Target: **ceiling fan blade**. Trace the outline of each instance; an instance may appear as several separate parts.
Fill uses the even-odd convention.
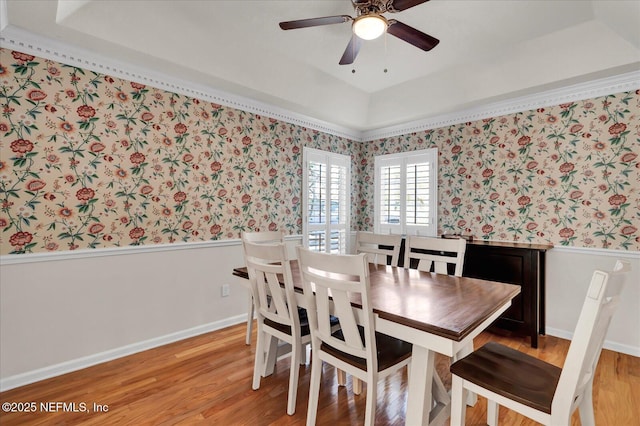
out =
[[[393,12],[402,11],[414,7],[430,0],[392,0],[388,6],[386,11]]]
[[[386,32],[409,43],[423,50],[428,51],[432,49],[441,41],[416,29],[400,22],[396,20],[388,20],[389,26]]]
[[[282,22],[278,23],[281,29],[286,30],[318,26],[334,24],[343,23],[352,20],[352,17],[348,15],[339,15],[337,16],[333,16],[314,18]]]
[[[339,64],[342,65],[353,64],[362,44],[362,40],[357,35],[353,34],[351,39],[340,60]]]

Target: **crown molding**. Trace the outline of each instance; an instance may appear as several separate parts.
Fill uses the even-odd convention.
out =
[[[539,92],[535,94],[512,98],[450,113],[405,123],[400,125],[365,131],[362,134],[362,140],[367,141],[413,133],[446,126],[526,111],[572,102],[628,91],[640,89],[640,70],[637,70],[613,76]]]
[[[640,70],[539,92],[533,95],[522,96],[485,104],[449,113],[391,126],[363,131],[338,125],[317,119],[272,105],[181,79],[175,76],[159,73],[157,71],[117,61],[111,58],[30,32],[4,22],[0,36],[0,47],[19,50],[33,55],[117,77],[249,112],[273,118],[292,124],[360,142],[372,141],[378,139],[414,133],[441,127],[566,103],[632,90],[640,89]],[[7,7],[5,0],[0,0],[0,10]]]
[[[8,12],[6,0],[0,0],[0,31],[3,31],[8,24]]]
[[[11,25],[7,25],[0,34],[0,47],[17,50],[40,57],[104,74],[147,85],[245,111],[269,117],[311,129],[356,141],[361,141],[361,131],[337,125],[265,103],[199,84],[153,70],[118,61],[84,49],[39,35]],[[1,7],[4,0],[0,0]]]

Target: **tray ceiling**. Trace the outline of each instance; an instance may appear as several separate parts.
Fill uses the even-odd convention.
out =
[[[369,131],[441,115],[484,104],[640,70],[640,1],[525,1],[434,0],[390,16],[440,39],[440,44],[430,52],[424,52],[392,36],[364,43],[354,64],[346,66],[337,65],[351,35],[350,23],[285,31],[277,27],[280,21],[354,13],[350,0],[292,1],[190,1],[6,0],[3,28],[18,28],[123,63],[258,101],[285,110],[358,131]]]

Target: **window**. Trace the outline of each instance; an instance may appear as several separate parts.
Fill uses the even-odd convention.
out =
[[[330,253],[347,253],[350,224],[350,170],[351,160],[349,156],[313,149],[304,147],[303,154],[303,237],[304,246],[312,250]]]
[[[377,156],[375,158],[375,209],[374,228],[375,232],[408,235],[436,236],[437,232],[437,148],[424,150]]]

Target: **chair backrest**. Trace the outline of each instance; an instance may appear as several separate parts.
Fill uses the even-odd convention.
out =
[[[300,325],[290,264],[285,243],[268,244],[264,243],[254,243],[243,239],[243,248],[257,314],[274,322],[291,327],[292,333],[299,332]],[[280,279],[284,281],[284,285],[281,285]]]
[[[562,418],[570,419],[574,409],[582,400],[585,389],[591,389],[588,385],[593,378],[608,328],[613,315],[617,308],[626,277],[631,269],[628,262],[617,261],[613,271],[607,272],[596,270],[593,274],[561,374],[551,408],[552,416]]]
[[[435,272],[441,274],[448,274],[447,264],[455,264],[455,270],[454,275],[459,277],[463,274],[464,259],[466,248],[466,240],[462,239],[448,239],[428,237],[406,236],[404,268],[409,268],[411,265],[411,259],[419,259],[417,269],[424,271],[431,271],[432,264]],[[428,252],[426,253],[416,252],[412,250],[423,250]],[[455,255],[446,255],[446,253],[451,253]]]
[[[274,243],[283,242],[283,235],[282,231],[262,231],[258,232],[242,232],[242,241],[248,241],[254,243]]]
[[[369,272],[366,254],[350,255],[340,255],[315,252],[297,246],[299,264],[302,277],[312,340],[312,350],[319,353],[322,342],[340,351],[367,360],[367,371],[377,371],[376,341],[373,326],[373,318],[369,290]],[[332,336],[330,314],[338,317],[344,341]],[[361,315],[351,306],[352,301],[362,306]],[[364,343],[359,330],[358,322],[364,331]]]
[[[370,263],[374,263],[386,265],[388,256],[391,256],[391,266],[398,266],[399,255],[402,238],[400,235],[385,234],[377,234],[369,232],[358,231],[356,235],[356,254],[367,253],[367,258]]]

